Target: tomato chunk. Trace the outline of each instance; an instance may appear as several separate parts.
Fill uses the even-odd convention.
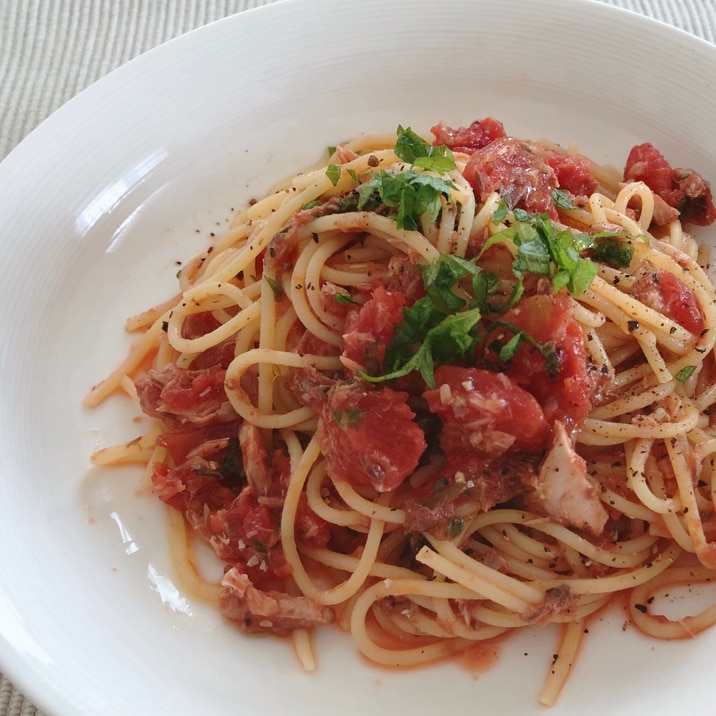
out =
[[[553,220],[559,218],[551,194],[558,185],[557,177],[554,171],[544,159],[543,150],[525,141],[509,137],[505,137],[492,142],[472,154],[463,173],[468,182],[472,185],[482,202],[493,192],[498,192],[509,208],[520,208],[532,214],[547,212]]]
[[[472,367],[468,368],[446,365],[438,368],[435,373],[436,388],[425,391],[424,396],[431,411],[439,416],[443,424],[441,447],[446,453],[462,449],[471,449],[490,456],[499,456],[509,452],[537,453],[544,449],[549,433],[549,427],[541,407],[535,398],[506,375]]]
[[[703,313],[693,292],[684,282],[671,272],[663,269],[656,269],[648,264],[641,267],[638,278],[631,288],[631,294],[642,302],[667,316],[692,333],[699,335],[703,330],[705,325]]]
[[[716,209],[714,205],[710,183],[704,180],[698,173],[691,169],[673,168],[661,152],[650,143],[643,143],[632,148],[625,163],[624,174],[624,181],[643,181],[658,197],[675,210],[673,214],[665,214],[663,220],[657,223],[668,223],[679,217],[683,222],[703,226],[711,225],[716,219]]]
[[[342,355],[351,362],[360,365],[368,374],[381,374],[386,348],[392,338],[395,328],[403,319],[403,310],[407,302],[405,296],[400,292],[389,292],[380,286],[375,289],[371,298],[359,308],[348,314],[345,325],[342,346],[343,350]]]
[[[344,480],[353,485],[371,485],[379,492],[394,490],[414,470],[426,446],[424,433],[413,420],[415,415],[406,403],[408,395],[388,388],[371,389],[359,381],[348,381],[336,384],[329,390],[326,401],[320,409],[321,421],[318,434],[322,450],[326,456],[328,473],[335,479]]]
[[[486,341],[488,349],[484,360],[493,367],[502,369],[539,401],[550,424],[560,419],[570,432],[581,424],[591,409],[593,399],[607,379],[589,361],[585,350],[582,327],[574,320],[570,300],[565,294],[547,295],[536,294],[525,299],[503,316],[504,322],[529,335],[533,341],[548,349],[544,352],[530,342],[524,342],[513,357],[506,364],[498,358],[499,349],[515,335],[509,328],[501,328],[491,334]]]
[[[434,144],[447,146],[454,151],[470,154],[495,140],[506,136],[503,124],[491,117],[472,122],[468,127],[462,127],[455,129],[449,127],[442,121],[430,129],[435,138]]]

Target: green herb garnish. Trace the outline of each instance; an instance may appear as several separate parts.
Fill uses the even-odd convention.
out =
[[[477,283],[480,287],[490,284],[489,279],[482,282],[480,270],[475,263],[449,254],[442,254],[434,263],[420,267],[426,294],[403,312],[403,320],[396,326],[393,337],[386,351],[384,366],[387,373],[380,376],[370,376],[362,372],[360,377],[372,382],[391,380],[404,376],[414,371],[418,371],[428,386],[435,387],[434,372],[436,366],[472,359],[477,342],[475,329],[482,315],[480,308],[471,301],[468,289]],[[464,282],[469,284],[461,289],[459,285]]]
[[[696,369],[696,365],[688,365],[678,371],[676,375],[674,376],[676,380],[680,382],[684,382],[689,379]]]
[[[453,152],[445,145],[432,146],[409,128],[398,126],[397,135],[394,151],[399,158],[413,165],[429,170],[444,173],[456,169]]]
[[[567,191],[558,189],[552,190],[552,198],[556,207],[565,210],[572,210],[576,208],[571,196]]]
[[[341,292],[339,292],[334,295],[335,302],[342,304],[350,304],[357,305],[357,302],[352,298],[350,294]]]
[[[579,295],[587,289],[596,275],[597,267],[591,260],[579,257],[580,251],[584,249],[585,235],[567,228],[561,229],[552,222],[547,214],[531,215],[520,209],[514,209],[513,214],[515,221],[511,226],[496,233],[485,244],[480,255],[491,246],[502,241],[511,241],[517,249],[517,254],[513,262],[513,271],[519,280],[509,305],[513,305],[521,294],[520,286],[524,272],[528,272],[539,275],[551,276],[554,291],[566,287],[572,295]]]
[[[342,171],[340,167],[332,163],[327,165],[326,171],[326,175],[331,182],[333,186],[336,186],[341,176]]]
[[[284,294],[283,287],[280,282],[264,273],[264,279],[270,287],[276,299],[280,299]]]
[[[595,235],[596,241],[593,256],[595,260],[599,261],[615,268],[628,268],[631,262],[634,252],[634,246],[630,243],[617,235],[609,234],[605,233]]]
[[[382,204],[396,212],[392,216],[399,229],[418,230],[420,216],[425,215],[433,222],[437,219],[441,209],[440,195],[448,196],[455,184],[442,178],[409,170],[405,172],[395,173],[382,170],[373,175],[371,179],[358,187],[359,199],[357,209],[361,210],[375,201],[376,195]]]

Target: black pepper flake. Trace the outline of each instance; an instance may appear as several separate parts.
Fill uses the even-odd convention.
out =
[[[168,333],[168,323],[167,321],[163,321],[162,324],[162,331],[166,333],[167,331]]]
[[[636,609],[642,613],[646,613],[647,611],[647,606],[643,604],[635,604],[634,606]]]
[[[312,240],[316,243],[320,242],[319,241],[319,238],[317,233],[313,232],[311,235]]]
[[[628,331],[633,332],[639,329],[639,322],[636,320],[629,320],[627,323]]]

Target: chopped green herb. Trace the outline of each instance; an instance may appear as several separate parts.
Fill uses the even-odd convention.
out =
[[[336,146],[328,146],[327,150],[328,152],[328,156],[331,157],[336,152],[337,148]]]
[[[513,271],[518,279],[510,304],[514,306],[516,294],[521,295],[521,284],[524,271],[539,275],[551,275],[555,292],[564,286],[574,295],[579,295],[587,289],[596,275],[597,269],[596,265],[588,259],[580,257],[580,251],[589,243],[582,232],[573,232],[570,228],[561,229],[552,222],[547,214],[531,215],[520,209],[514,209],[513,214],[515,221],[511,226],[496,233],[485,243],[481,255],[491,246],[502,241],[511,241],[517,249],[517,254],[513,262]]]
[[[417,370],[429,387],[435,388],[434,371],[436,365],[453,363],[465,359],[474,351],[476,340],[471,333],[482,316],[477,308],[446,316],[439,324],[427,331],[419,348],[407,361],[387,374],[378,377],[360,373],[361,377],[372,382],[377,382],[396,379]]]
[[[357,186],[360,183],[359,178],[355,170],[353,169],[347,169],[347,172]]]
[[[684,382],[689,379],[696,369],[696,365],[688,365],[678,371],[676,375],[674,376],[676,380],[680,382]]]
[[[556,207],[565,210],[572,210],[576,208],[571,196],[566,190],[555,189],[552,193],[552,198]]]
[[[242,484],[246,481],[246,474],[242,463],[238,437],[235,436],[229,439],[224,457],[219,472],[218,479],[228,484],[238,486]]]
[[[628,268],[631,262],[634,252],[634,246],[629,242],[612,235],[600,236],[596,243],[593,256],[595,260],[606,264],[615,268]]]
[[[352,298],[350,294],[341,292],[336,293],[334,297],[336,302],[342,304],[350,304],[357,305],[357,302]]]
[[[491,219],[492,225],[497,225],[503,221],[506,217],[509,211],[508,207],[504,200],[500,199],[497,207]]]
[[[326,175],[334,186],[336,186],[341,176],[342,171],[340,167],[332,163],[327,165],[326,171]]]
[[[362,210],[374,202],[376,195],[386,207],[396,210],[392,217],[400,229],[417,230],[420,217],[426,215],[430,221],[436,221],[441,209],[440,195],[449,196],[450,190],[455,187],[452,182],[430,175],[419,173],[412,170],[398,173],[382,171],[375,173],[371,179],[358,187],[359,198],[358,209]]]
[[[456,169],[453,152],[445,145],[434,146],[430,144],[410,129],[399,126],[397,130],[397,138],[394,150],[399,158],[416,166],[429,170],[443,173]]]
[[[396,326],[393,337],[386,351],[384,366],[386,373],[380,376],[361,375],[364,379],[375,382],[395,379],[416,370],[430,387],[434,387],[434,370],[437,365],[469,360],[474,353],[477,340],[474,330],[481,317],[480,307],[468,305],[469,293],[463,290],[463,296],[459,295],[458,286],[462,282],[474,283],[480,275],[480,270],[475,263],[450,254],[442,254],[436,261],[427,266],[420,267],[426,294],[403,312],[403,320]]]
[[[470,308],[478,308],[484,313],[489,313],[489,308],[487,301],[488,296],[494,295],[499,287],[499,279],[492,272],[482,272],[473,276],[472,285],[475,297],[470,304]]]
[[[498,321],[490,326],[489,331],[501,326],[509,330],[514,335],[499,349],[499,357],[502,362],[507,363],[514,357],[522,344],[525,343],[529,344],[536,348],[546,361],[545,367],[549,377],[555,377],[559,374],[560,366],[559,359],[555,344],[551,341],[544,343],[540,343],[527,333],[519,329],[512,324],[502,321]]]
[[[280,299],[284,294],[283,288],[281,284],[275,279],[271,277],[264,273],[264,278],[267,283],[270,287],[274,294],[275,298]]]
[[[315,199],[315,200],[308,202],[301,207],[302,210],[309,210],[315,208],[321,204],[320,200],[319,199]]]

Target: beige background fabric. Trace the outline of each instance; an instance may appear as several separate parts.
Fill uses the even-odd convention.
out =
[[[125,62],[159,44],[193,29],[235,13],[248,10],[278,0],[0,0],[0,160],[6,156],[19,142],[54,111],[84,88]],[[606,3],[649,16],[716,44],[716,0],[600,0]],[[39,710],[0,673],[0,716],[43,716]]]

